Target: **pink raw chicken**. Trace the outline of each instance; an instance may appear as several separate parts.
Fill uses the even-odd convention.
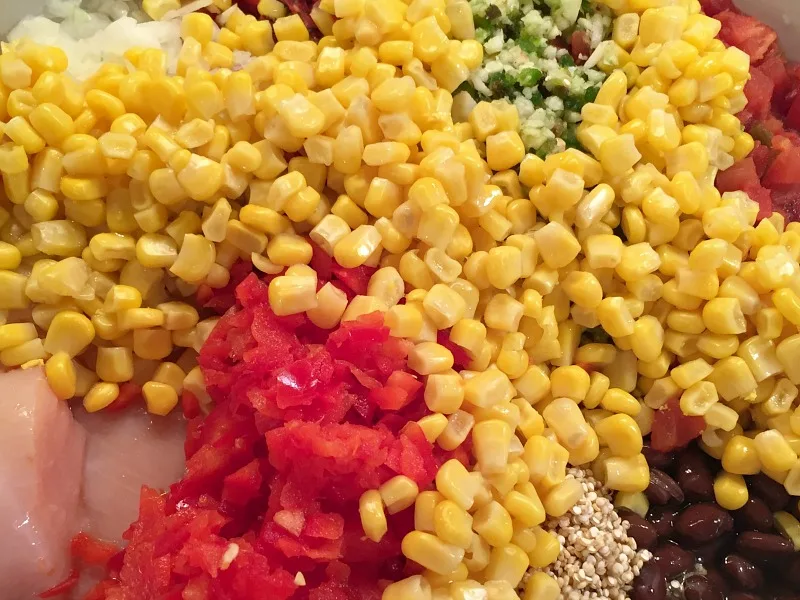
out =
[[[51,392],[41,367],[0,373],[0,522],[0,597],[4,600],[28,600],[36,594],[62,581],[71,572],[69,542],[76,529],[86,432],[74,420],[67,404],[58,400]]]
[[[75,419],[85,427],[88,434],[84,472],[82,530],[103,540],[121,542],[121,535],[137,517],[142,485],[164,490],[181,477],[184,467],[185,422],[177,411],[169,417],[152,417],[143,410],[133,408],[117,413],[102,411],[90,415],[81,408],[75,408]]]

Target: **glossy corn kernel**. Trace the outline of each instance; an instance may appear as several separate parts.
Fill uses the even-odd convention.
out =
[[[86,316],[76,312],[66,311],[56,315],[51,323],[44,341],[44,350],[53,355],[62,352],[71,357],[77,356],[91,343],[95,335],[95,331],[91,321]]]
[[[754,440],[741,435],[736,435],[729,440],[725,446],[721,459],[724,470],[730,473],[741,475],[750,475],[758,473],[761,468],[761,464]]]
[[[714,491],[715,499],[719,505],[728,510],[737,510],[746,504],[749,496],[747,486],[744,478],[740,475],[722,472],[718,475],[714,481]]]
[[[58,398],[62,400],[68,400],[76,395],[77,379],[74,365],[69,355],[65,352],[59,352],[48,358],[45,364],[45,373],[50,387]]]
[[[83,406],[87,412],[96,412],[107,407],[115,401],[119,395],[119,386],[115,383],[100,382],[93,384],[83,398]]]
[[[637,455],[629,458],[615,457],[607,459],[604,464],[605,476],[605,483],[611,489],[628,492],[640,492],[647,488],[649,484],[649,469],[646,460],[642,454]]]
[[[402,545],[403,555],[437,574],[444,575],[453,572],[464,557],[464,550],[445,543],[436,536],[425,532],[415,531],[408,534],[403,538]]]
[[[177,405],[179,399],[177,391],[170,385],[153,381],[147,381],[142,388],[142,393],[149,413],[164,416],[170,413]]]

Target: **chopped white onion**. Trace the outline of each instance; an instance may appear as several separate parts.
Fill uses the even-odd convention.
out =
[[[8,35],[9,42],[25,38],[40,44],[59,47],[66,53],[69,60],[69,74],[80,81],[88,78],[105,62],[124,64],[130,69],[124,58],[125,52],[133,47],[160,48],[166,53],[168,72],[174,73],[182,43],[180,37],[180,24],[178,20],[140,22],[146,18],[136,0],[48,0],[43,15],[23,19]],[[196,0],[182,8],[188,12],[209,5],[213,0]]]
[[[169,11],[162,16],[161,21],[166,21],[180,18],[187,14],[198,11],[209,6],[213,3],[213,0],[193,0],[193,1],[174,10]]]

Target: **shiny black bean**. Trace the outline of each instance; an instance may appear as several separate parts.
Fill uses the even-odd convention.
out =
[[[708,567],[706,573],[706,577],[711,585],[722,593],[723,597],[727,596],[729,592],[729,587],[725,577],[717,568]]]
[[[639,576],[634,579],[632,593],[632,600],[665,600],[667,595],[667,582],[665,577],[659,566],[650,561],[643,566]]]
[[[724,596],[722,590],[713,583],[704,575],[695,574],[686,578],[683,583],[684,594],[685,600],[723,600]]]
[[[714,500],[713,475],[704,456],[695,448],[691,448],[682,452],[678,458],[676,473],[676,479],[684,493],[687,500],[691,502]]]
[[[729,553],[735,539],[735,535],[729,532],[707,543],[696,546],[693,550],[698,562],[707,565],[715,564],[723,553]]]
[[[674,523],[677,516],[681,509],[677,508],[654,506],[649,511],[647,518],[654,526],[659,537],[668,537],[672,535],[674,528]]]
[[[763,474],[760,474],[750,477],[748,483],[748,488],[756,496],[764,500],[773,512],[784,510],[789,503],[790,497],[784,486],[773,480]]]
[[[735,592],[728,596],[728,600],[763,600],[762,598],[754,594],[747,592]]]
[[[789,507],[789,511],[793,516],[799,520],[800,520],[800,502],[791,502]]]
[[[795,589],[800,590],[800,553],[798,553],[791,557],[783,569],[780,570],[783,580],[789,585]]]
[[[748,558],[764,558],[771,559],[778,555],[787,555],[793,553],[794,549],[793,544],[787,539],[779,535],[753,531],[748,531],[739,534],[736,543],[737,551]]]
[[[727,511],[712,503],[702,503],[688,506],[677,517],[675,523],[675,530],[685,541],[698,545],[712,541],[733,528],[733,519]]]
[[[738,587],[745,590],[758,590],[763,584],[764,579],[761,570],[745,558],[735,554],[729,554],[722,560],[722,568],[727,575],[730,576]]]
[[[684,494],[677,482],[671,477],[659,469],[650,468],[650,483],[645,493],[652,504],[664,505],[672,501],[679,503],[684,502]]]
[[[651,560],[654,564],[658,565],[664,575],[670,580],[677,575],[693,568],[696,562],[693,554],[674,543],[667,542],[658,546],[653,552],[653,556]]]
[[[764,501],[759,498],[750,498],[746,504],[740,509],[734,512],[734,517],[737,527],[743,530],[751,530],[755,531],[768,532],[772,530],[774,523],[773,514],[769,507]]]
[[[674,465],[676,457],[675,453],[669,452],[662,452],[652,449],[649,445],[645,445],[642,450],[642,452],[646,459],[648,464],[652,468],[656,468],[664,471],[668,471]]]
[[[629,523],[629,527],[627,531],[628,535],[634,539],[639,549],[651,549],[657,542],[658,535],[654,526],[634,512],[627,509],[623,509],[618,511],[621,517]]]

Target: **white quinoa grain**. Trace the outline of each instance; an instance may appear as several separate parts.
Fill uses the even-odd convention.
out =
[[[545,570],[555,578],[561,588],[563,600],[627,600],[633,579],[641,570],[642,565],[653,556],[646,550],[637,551],[635,542],[627,533],[629,524],[616,513],[609,494],[587,469],[573,468],[568,471],[567,477],[579,480],[584,493],[573,508],[560,518],[550,520],[545,527],[555,534],[561,546],[561,551],[555,563]]]

